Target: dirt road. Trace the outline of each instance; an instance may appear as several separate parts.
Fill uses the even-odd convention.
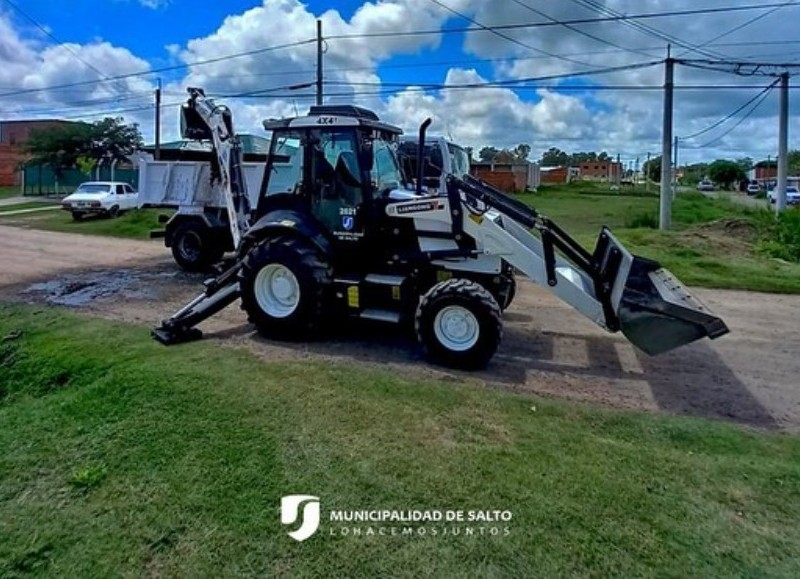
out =
[[[696,290],[697,295],[727,321],[732,333],[714,342],[706,340],[653,359],[637,351],[621,337],[600,330],[543,289],[523,281],[514,304],[506,314],[505,339],[489,370],[472,374],[444,371],[428,365],[421,359],[411,337],[400,331],[387,331],[385,326],[358,326],[303,344],[274,343],[256,336],[237,307],[232,306],[202,326],[208,338],[247,349],[269,360],[306,359],[344,361],[379,366],[404,374],[451,380],[480,380],[488,386],[616,406],[722,419],[760,428],[800,432],[800,329],[797,325],[800,297],[713,290]],[[69,305],[87,314],[149,325],[155,324],[199,291],[201,277],[179,273],[160,242],[139,242],[44,232],[0,226],[3,266],[0,272],[0,299]]]

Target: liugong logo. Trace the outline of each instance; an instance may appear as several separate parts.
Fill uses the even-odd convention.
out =
[[[309,538],[318,530],[320,522],[320,508],[319,497],[308,495],[288,495],[281,498],[281,523],[285,525],[291,525],[297,522],[299,517],[300,526],[296,530],[288,532],[289,536],[298,541],[303,541]],[[299,510],[302,505],[302,514]]]

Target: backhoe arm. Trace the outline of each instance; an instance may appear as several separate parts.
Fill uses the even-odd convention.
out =
[[[225,193],[226,205],[234,247],[238,250],[242,237],[249,227],[251,209],[242,167],[242,157],[241,144],[233,129],[232,114],[227,107],[215,104],[213,100],[206,97],[202,89],[188,88],[189,99],[182,109],[182,131],[184,138],[199,140],[211,140],[218,168],[218,175],[212,169],[212,178],[217,177]]]

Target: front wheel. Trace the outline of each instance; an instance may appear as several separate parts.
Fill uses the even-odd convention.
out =
[[[114,205],[108,210],[107,215],[110,218],[115,218],[119,216],[120,210],[118,206]]]
[[[84,215],[80,212],[72,211],[74,212],[71,212],[72,219],[75,221],[81,221],[83,216]]]
[[[310,337],[320,324],[323,312],[325,291],[330,282],[329,268],[324,259],[310,242],[300,238],[280,236],[252,248],[244,259],[240,275],[241,303],[250,320],[265,337],[289,340]]]
[[[437,284],[422,297],[415,316],[415,327],[418,340],[429,360],[435,363],[450,367],[464,369],[480,369],[486,366],[496,351],[502,339],[501,309],[494,297],[481,284],[465,279],[452,279]]]

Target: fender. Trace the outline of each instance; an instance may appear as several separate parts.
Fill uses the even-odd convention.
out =
[[[325,236],[316,221],[308,216],[296,211],[282,209],[269,212],[258,220],[245,234],[242,241],[242,251],[246,251],[252,246],[266,238],[282,233],[307,238],[325,255],[331,255],[332,251],[331,243]]]

